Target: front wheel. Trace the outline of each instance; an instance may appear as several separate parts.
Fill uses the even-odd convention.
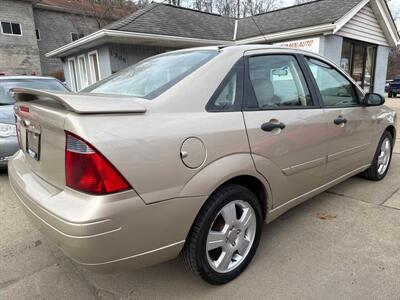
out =
[[[361,174],[364,178],[375,181],[379,181],[383,179],[386,175],[389,169],[391,161],[393,148],[393,138],[391,134],[386,130],[382,136],[374,157],[370,167],[365,171]]]
[[[199,213],[193,225],[188,238],[182,251],[182,255],[186,264],[197,274],[201,276],[206,282],[213,284],[224,284],[236,278],[245,269],[252,259],[258,246],[262,230],[263,218],[262,210],[258,199],[253,192],[246,188],[238,185],[227,185],[212,195],[207,201]]]

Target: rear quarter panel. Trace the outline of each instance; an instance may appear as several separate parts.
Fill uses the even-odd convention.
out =
[[[151,203],[178,197],[185,185],[203,169],[221,158],[236,154],[249,153],[249,146],[241,112],[219,113],[159,113],[139,115],[98,115],[88,116],[70,115],[66,121],[65,129],[77,133],[89,142],[111,161],[130,183],[146,203]],[[181,145],[188,137],[197,137],[202,141],[206,149],[206,158],[199,168],[191,169],[184,165],[181,159]],[[193,193],[185,192],[186,196],[195,196],[206,195],[209,190],[200,190],[192,189]],[[229,171],[221,169],[221,173]],[[75,125],[79,123],[79,129]]]

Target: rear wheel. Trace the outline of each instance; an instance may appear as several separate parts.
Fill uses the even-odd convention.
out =
[[[238,185],[227,185],[219,190],[209,198],[199,213],[192,228],[182,253],[185,262],[194,272],[200,276],[207,282],[213,284],[224,284],[236,278],[247,267],[254,255],[258,246],[262,229],[263,218],[262,210],[258,199],[253,192],[246,188]]]
[[[389,99],[390,98],[394,97],[393,96],[393,95],[390,91],[388,94]]]
[[[361,175],[365,178],[370,180],[377,181],[382,180],[386,175],[389,169],[391,161],[392,156],[393,144],[393,138],[391,134],[386,130],[381,138],[380,142],[376,151],[374,158],[370,167],[365,171]]]

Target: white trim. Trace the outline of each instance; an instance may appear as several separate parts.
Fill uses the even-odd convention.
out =
[[[89,52],[88,53],[89,66],[90,72],[90,76],[91,84],[93,84],[101,80],[101,75],[99,62],[99,58],[98,51],[96,50],[93,51]],[[97,69],[99,77],[99,80],[96,80],[95,76],[94,67],[92,63],[91,55],[92,57],[94,53],[95,54],[97,59],[96,58],[97,64]]]
[[[89,78],[88,65],[86,62],[86,57],[83,53],[83,55],[79,55],[77,58],[78,67],[79,73],[80,89],[86,88],[86,87],[90,85]],[[82,68],[81,70],[80,58],[83,58],[83,63],[85,67],[85,72],[83,72]],[[82,74],[83,76],[86,72],[86,76],[87,81],[85,82],[83,82]]]
[[[21,23],[9,21],[0,21],[0,29],[2,34],[8,36],[23,36],[22,26]],[[10,24],[18,24],[20,27],[20,32],[22,33],[18,34],[11,33],[5,33],[3,32],[3,28],[1,23],[9,23],[11,27],[11,31],[12,29],[12,25]]]
[[[363,8],[371,1],[369,0],[364,0],[358,4],[341,18],[335,23],[336,25],[336,27],[334,31],[333,30],[334,35],[336,33],[346,24]]]
[[[248,44],[262,42],[266,42],[270,43],[281,40],[286,40],[299,37],[303,37],[312,35],[321,34],[327,34],[332,33],[336,25],[329,23],[321,25],[302,28],[286,31],[270,34],[258,36],[246,39],[238,40],[235,44]]]
[[[391,40],[387,42],[393,46],[397,46],[399,43],[399,34],[398,32],[395,24],[388,9],[387,4],[382,1],[386,1],[384,0],[371,0],[372,10],[376,4],[377,7],[380,15],[382,19],[382,20],[379,17],[377,18],[378,22],[382,27],[381,20],[382,22],[383,21],[386,26],[382,28],[385,34],[389,34]]]
[[[238,20],[236,18],[235,21],[234,28],[233,41],[236,41],[237,35]]]
[[[126,32],[114,30],[101,29],[100,30],[59,48],[49,52],[46,55],[46,57],[55,57],[67,51],[83,45],[97,40],[104,37],[139,38],[150,40],[163,41],[170,41],[183,42],[204,45],[234,45],[235,43],[231,41],[216,40],[212,40],[192,38],[173,36],[154,34],[141,33],[131,32]]]
[[[78,85],[77,87],[78,82],[77,73],[77,68],[76,61],[75,57],[72,57],[68,59],[68,66],[70,78],[71,85],[71,89],[75,92],[78,91]],[[74,63],[75,68],[75,72],[72,72],[71,66],[70,62],[73,61]],[[74,77],[74,78],[72,77],[73,75]]]

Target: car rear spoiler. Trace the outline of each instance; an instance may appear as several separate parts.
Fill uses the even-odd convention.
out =
[[[30,102],[30,101],[50,99],[59,102],[66,110],[80,114],[93,114],[116,113],[142,113],[146,112],[146,107],[136,101],[138,98],[126,96],[102,94],[82,93],[77,94],[68,92],[54,92],[39,90],[24,88],[13,88],[14,97],[17,102]]]

